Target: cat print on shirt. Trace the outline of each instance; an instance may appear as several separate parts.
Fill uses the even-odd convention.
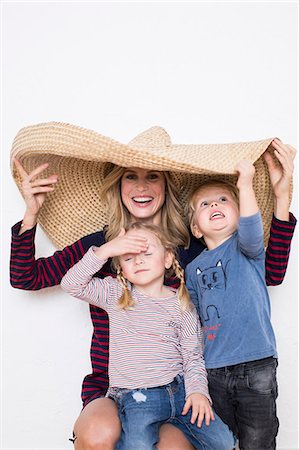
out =
[[[198,267],[196,270],[197,276],[197,280],[201,291],[216,289],[224,289],[225,291],[226,285],[226,278],[225,274],[221,260],[219,260],[216,265],[202,270]]]
[[[216,305],[214,301],[214,296],[212,291],[226,291],[226,274],[221,260],[218,260],[214,266],[209,267],[205,269],[198,268],[196,269],[198,286],[203,297],[200,308],[200,314],[202,321],[202,325],[205,327],[210,325],[208,324],[217,324],[220,326],[219,320],[221,319],[221,305]],[[219,298],[218,294],[216,298]]]

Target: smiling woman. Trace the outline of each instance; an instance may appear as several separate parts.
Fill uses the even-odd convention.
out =
[[[27,206],[22,222],[18,222],[12,229],[11,266],[11,285],[17,289],[35,290],[58,285],[65,274],[93,246],[99,247],[118,236],[121,230],[137,219],[160,225],[170,237],[173,244],[177,249],[178,258],[182,269],[204,249],[204,245],[198,240],[190,236],[182,214],[182,197],[190,187],[191,174],[186,175],[186,189],[179,190],[174,184],[174,172],[170,173],[161,169],[169,166],[164,162],[170,153],[179,151],[176,146],[171,146],[170,139],[165,130],[155,127],[135,138],[130,147],[73,126],[53,123],[34,126],[20,132],[14,143],[12,156],[15,166],[14,174]],[[113,450],[120,436],[120,425],[117,409],[113,400],[105,397],[108,386],[109,326],[107,313],[95,305],[90,305],[90,312],[93,325],[93,334],[90,351],[92,372],[84,378],[82,389],[83,408],[74,427],[74,442],[76,450],[91,448]],[[266,279],[268,284],[281,284],[285,273],[295,222],[294,217],[288,213],[290,181],[292,173],[294,152],[283,144],[277,145],[276,150],[281,165],[274,165],[273,157],[269,154],[266,162],[271,169],[271,181],[276,199],[269,243],[270,250],[266,256]],[[55,243],[64,243],[64,248],[49,257],[36,259],[34,243],[37,220],[41,223]],[[178,428],[163,425],[160,432],[159,450],[188,450],[192,447]],[[116,276],[109,260],[95,276],[101,278],[109,275]],[[271,141],[249,144],[251,149],[261,148],[265,150]],[[110,161],[125,158],[126,168],[107,162],[107,154]],[[61,172],[59,177],[51,174],[48,168],[48,161]],[[65,246],[75,232],[82,237],[73,244]],[[236,145],[224,147],[222,155],[231,150],[236,154]],[[231,160],[226,153],[226,159],[219,156],[220,149],[218,145],[216,149],[217,158],[226,162]],[[159,157],[161,171],[155,171],[158,150],[162,149]],[[185,146],[179,146],[184,161],[186,157]],[[105,221],[102,222],[103,200],[106,206]],[[168,284],[177,287],[177,279],[170,279]],[[259,161],[259,167],[263,167],[262,176],[266,171],[264,162]],[[205,157],[210,153],[205,146],[201,155]],[[105,159],[95,162],[95,153]],[[58,220],[62,210],[65,218],[64,222]],[[240,145],[237,152],[241,153],[247,146]],[[143,164],[143,168],[138,168],[138,161]],[[145,155],[144,149],[153,149]],[[81,157],[74,155],[76,149]],[[285,194],[281,195],[283,185]],[[101,231],[95,231],[106,225]],[[278,239],[280,246],[275,245]],[[194,159],[198,153],[196,148]]]

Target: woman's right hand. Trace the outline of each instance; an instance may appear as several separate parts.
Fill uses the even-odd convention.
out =
[[[34,226],[41,207],[45,200],[47,193],[54,191],[54,185],[58,180],[58,175],[52,175],[46,178],[37,178],[48,166],[48,162],[39,166],[28,174],[18,159],[14,158],[13,161],[17,170],[20,175],[22,180],[21,189],[26,205],[26,210],[24,218],[24,225]]]

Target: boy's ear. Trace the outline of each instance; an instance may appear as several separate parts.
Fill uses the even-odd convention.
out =
[[[165,268],[168,269],[172,266],[174,258],[174,256],[172,252],[168,251],[167,250],[165,257]]]
[[[194,236],[198,239],[202,238],[203,236],[203,235],[199,228],[195,223],[191,228],[191,231]]]

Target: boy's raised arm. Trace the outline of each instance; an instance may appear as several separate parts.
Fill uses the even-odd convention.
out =
[[[239,190],[239,199],[240,217],[246,217],[251,216],[257,213],[259,209],[253,187],[253,180],[255,172],[255,167],[250,161],[246,160],[240,160],[235,169],[239,175],[237,183],[237,186]]]
[[[236,165],[236,170],[239,174],[237,185],[239,192],[239,204],[240,216],[238,232],[240,249],[248,258],[255,258],[263,256],[264,249],[263,230],[262,221],[253,186],[253,179],[255,172],[254,164],[247,160],[242,160]]]

